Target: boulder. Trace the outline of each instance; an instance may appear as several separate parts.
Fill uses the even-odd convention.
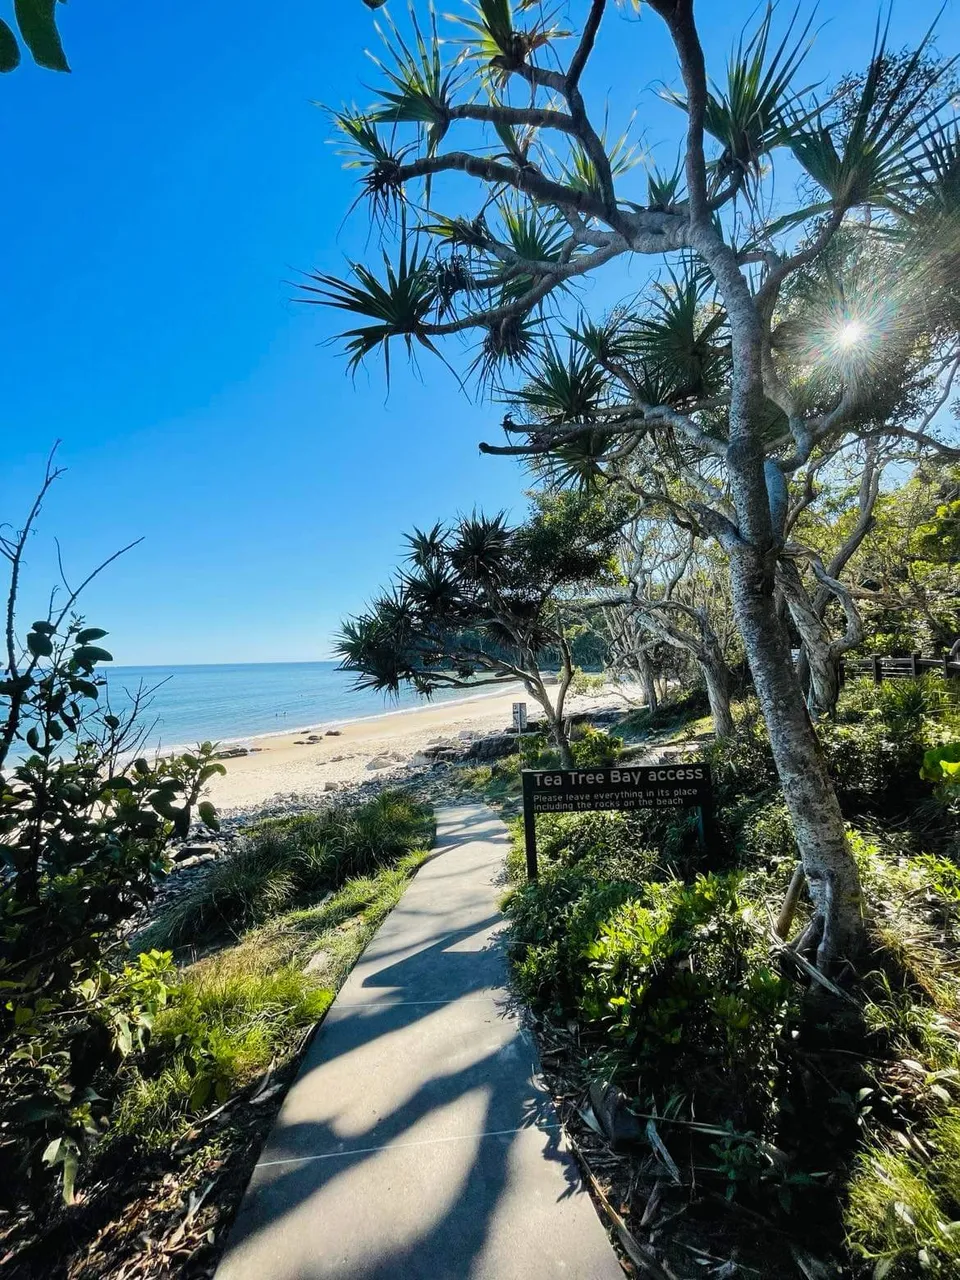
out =
[[[335,729],[331,729],[326,731],[325,736],[332,737],[341,736],[342,731]]]
[[[324,785],[324,792],[333,792],[338,790],[340,784],[331,780],[327,780]]]
[[[248,748],[241,746],[234,746],[221,749],[215,752],[213,758],[216,759],[227,759],[246,756],[248,753]]]
[[[317,734],[310,734],[307,739],[307,743],[316,743],[322,741],[321,735]]]
[[[378,770],[390,767],[393,762],[388,756],[382,756],[370,760],[366,766],[368,770]]]
[[[486,762],[503,758],[516,752],[517,748],[517,738],[515,734],[506,733],[482,738],[470,745],[466,753],[466,758],[472,761]]]

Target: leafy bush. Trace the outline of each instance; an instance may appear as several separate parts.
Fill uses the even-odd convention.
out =
[[[22,1190],[42,1190],[44,1169],[61,1169],[65,1198],[70,1202],[80,1157],[106,1124],[118,1087],[118,1070],[131,1054],[143,1048],[155,1017],[167,1002],[173,973],[170,955],[152,951],[116,972],[100,963],[70,987],[48,996],[36,991],[31,1001],[8,1002],[13,1012],[13,1029],[6,1038],[8,1052],[2,1072],[4,1088],[0,1113],[0,1152],[4,1168],[15,1171]],[[13,1179],[3,1184],[10,1195],[18,1184]]]
[[[738,895],[739,877],[705,875],[688,884],[676,880],[648,886],[643,895],[623,905],[602,923],[597,937],[584,951],[588,966],[578,1007],[583,1022],[630,1048],[631,1062],[639,1066],[647,1089],[654,1094],[666,1078],[684,1079],[685,1071],[714,1059],[736,1074],[740,1090],[747,1075],[757,1084],[769,1068],[774,1039],[784,1018],[790,987],[767,964],[766,950],[748,924],[746,905]],[[748,1099],[741,1096],[736,1106],[741,1109]]]
[[[647,840],[645,814],[614,812],[590,812],[581,814],[540,815],[537,820],[537,836],[538,858],[542,873],[548,875],[553,867],[576,867],[601,879],[618,880],[639,883],[656,872],[657,856]]]
[[[508,903],[516,980],[526,998],[558,1019],[576,1017],[583,1037],[618,1046],[622,1073],[641,1072],[641,1090],[652,1096],[663,1093],[665,1083],[684,1079],[691,1088],[705,1067],[728,1077],[713,1085],[742,1119],[748,1117],[769,1075],[775,1040],[785,1017],[790,987],[767,964],[766,950],[749,925],[747,904],[740,899],[738,876],[700,876],[689,886],[676,879],[642,885],[600,880],[577,867],[563,867],[514,893]]]
[[[579,768],[604,767],[615,764],[619,758],[623,748],[623,738],[585,724],[575,735],[571,745],[575,766]]]
[[[386,791],[362,805],[335,807],[315,813],[265,821],[251,829],[238,849],[218,860],[141,938],[144,945],[174,946],[244,930],[308,897],[334,889],[348,879],[392,863],[420,845],[429,843],[432,833],[432,810],[399,791]]]
[[[165,975],[158,960],[124,968],[119,958],[121,928],[153,894],[155,878],[166,869],[165,850],[172,836],[187,834],[195,810],[208,827],[218,824],[213,806],[199,797],[210,778],[223,771],[209,742],[192,753],[150,761],[139,754],[144,735],[138,718],[149,696],[141,690],[122,717],[110,710],[102,668],[113,656],[100,644],[107,634],[74,613],[79,591],[68,591],[62,605],[51,595],[49,612],[18,638],[16,619],[24,555],[42,500],[59,474],[50,460],[43,487],[19,533],[0,532],[0,552],[10,565],[5,604],[8,638],[0,689],[0,987],[0,1186],[10,1195],[16,1187],[42,1193],[46,1169],[62,1169],[64,1192],[69,1200],[78,1157],[110,1109],[120,1063],[133,1050],[164,990]]]
[[[901,813],[925,796],[919,778],[926,750],[939,745],[957,722],[956,695],[940,677],[929,675],[917,680],[891,680],[879,685],[863,680],[854,682],[843,691],[835,724],[820,725],[821,740],[842,807],[852,816],[866,811],[884,814]]]
[[[511,921],[511,943],[516,983],[523,997],[536,1008],[549,1011],[558,1018],[572,1015],[576,1009],[581,989],[584,951],[596,938],[601,925],[616,909],[636,895],[638,887],[633,883],[600,881],[582,869],[562,867],[535,883],[522,886],[508,899],[507,908]]]
[[[960,801],[960,742],[953,742],[927,750],[924,754],[921,767],[921,777],[925,780],[936,784],[938,794],[946,802],[951,804]]]

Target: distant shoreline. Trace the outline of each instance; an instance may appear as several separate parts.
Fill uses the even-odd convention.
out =
[[[398,716],[415,715],[425,712],[449,707],[454,708],[467,704],[510,695],[520,700],[528,700],[529,696],[519,681],[486,688],[485,692],[435,702],[425,699],[417,705],[397,708],[369,715],[345,717],[340,719],[319,720],[294,731],[289,728],[212,739],[217,745],[225,747],[239,746],[266,740],[299,737],[304,734],[323,733],[331,729],[342,729],[349,726],[384,720]],[[186,742],[165,746],[161,749],[166,754],[192,750],[198,744],[196,739]],[[539,708],[535,707],[532,714],[537,715]],[[253,666],[262,664],[234,664]]]
[[[310,729],[249,737],[236,745],[257,744],[258,750],[225,761],[226,775],[210,779],[209,797],[218,808],[251,811],[278,800],[294,799],[308,803],[375,777],[400,785],[413,772],[430,763],[424,748],[445,743],[461,747],[468,741],[489,734],[511,732],[513,701],[526,701],[531,719],[540,717],[540,708],[522,691],[502,687],[488,693],[344,721],[338,727],[329,722]],[[627,709],[622,691],[609,688],[598,697],[569,698],[567,711]],[[305,741],[308,733],[318,739],[314,742]]]

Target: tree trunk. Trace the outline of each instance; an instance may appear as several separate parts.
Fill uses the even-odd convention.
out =
[[[541,678],[538,673],[535,678],[530,678],[525,682],[529,693],[540,705],[544,713],[549,729],[549,736],[559,752],[562,768],[572,770],[575,766],[569,741],[564,731],[562,711],[563,704],[562,697],[558,696],[559,715]],[[566,690],[561,680],[561,694],[565,696]]]
[[[861,948],[863,937],[862,900],[857,865],[847,844],[843,819],[791,660],[787,638],[777,618],[772,579],[757,551],[743,540],[730,551],[731,588],[736,617],[769,734],[771,746],[813,901],[823,924],[817,960],[821,968],[829,969],[839,957],[854,958]]]
[[[734,731],[734,723],[731,709],[730,688],[730,674],[721,653],[718,660],[697,660],[704,677],[715,734],[718,739],[730,737]]]
[[[833,657],[829,632],[808,595],[795,565],[790,561],[782,561],[777,570],[777,580],[802,643],[803,668],[798,673],[798,679],[807,686],[807,704],[811,717],[815,720],[833,715],[840,693],[839,660]]]
[[[659,703],[653,666],[648,653],[641,647],[636,656],[636,662],[644,690],[647,706],[651,715],[655,715],[659,707]]]

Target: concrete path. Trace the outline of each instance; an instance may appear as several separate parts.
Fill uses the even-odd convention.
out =
[[[623,1280],[623,1274],[562,1140],[550,1102],[535,1082],[538,1070],[534,1045],[509,1005],[496,902],[507,841],[506,827],[483,806],[440,809],[437,845],[350,975],[305,1058],[251,1179],[215,1280],[593,1280]]]

